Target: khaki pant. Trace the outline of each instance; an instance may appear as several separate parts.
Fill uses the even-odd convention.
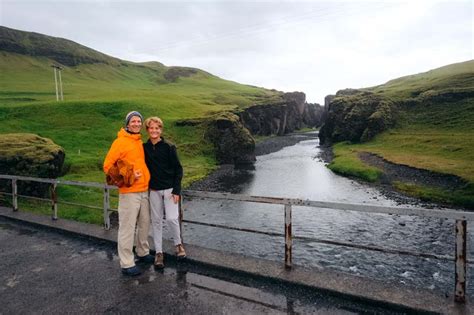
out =
[[[135,232],[136,230],[136,252],[138,256],[144,256],[149,254],[148,234],[149,232],[150,220],[149,201],[148,192],[146,192],[119,194],[119,203],[118,208],[119,218],[118,241],[118,252],[121,268],[127,268],[135,266],[133,251]]]

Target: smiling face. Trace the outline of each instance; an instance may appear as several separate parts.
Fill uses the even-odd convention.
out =
[[[130,132],[135,133],[139,133],[141,129],[142,125],[142,122],[140,117],[138,116],[133,116],[130,120],[127,126],[127,128]]]
[[[148,135],[150,139],[152,142],[156,142],[160,140],[163,128],[163,125],[158,122],[152,121],[148,124],[147,131]]]

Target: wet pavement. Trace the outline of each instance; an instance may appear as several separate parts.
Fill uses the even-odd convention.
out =
[[[168,259],[166,268],[162,271],[156,271],[151,265],[141,265],[144,274],[134,278],[129,278],[121,275],[115,244],[108,241],[93,240],[75,235],[60,233],[49,229],[16,222],[0,217],[0,314],[45,313],[120,313],[125,312],[144,313],[195,314],[398,314],[406,313],[321,292],[316,289],[252,277],[217,268],[211,268],[188,262],[176,263],[173,259]]]

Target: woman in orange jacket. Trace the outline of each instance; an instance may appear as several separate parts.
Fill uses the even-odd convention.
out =
[[[137,239],[136,250],[139,262],[153,263],[155,257],[149,254],[148,234],[150,223],[150,216],[148,192],[148,185],[150,178],[150,174],[145,162],[144,152],[140,133],[142,126],[143,118],[141,114],[135,110],[127,114],[125,121],[125,127],[120,130],[116,139],[108,152],[103,165],[104,172],[108,174],[112,167],[117,165],[117,161],[122,161],[129,165],[133,166],[133,173],[135,177],[131,185],[124,185],[119,188],[119,201],[118,208],[119,218],[118,241],[118,253],[123,274],[129,276],[135,276],[141,273],[135,264],[133,252],[135,229],[137,229]]]

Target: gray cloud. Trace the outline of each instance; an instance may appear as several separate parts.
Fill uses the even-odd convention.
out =
[[[389,1],[340,1],[334,2],[312,1],[123,1],[44,1],[3,0],[0,4],[0,25],[70,39],[115,57],[133,61],[155,60],[170,65],[193,66],[233,81],[287,91],[298,90],[306,92],[309,101],[322,103],[325,96],[345,87],[362,87],[380,84],[392,78],[424,71],[451,63],[473,59],[472,1],[413,1],[409,2]]]

